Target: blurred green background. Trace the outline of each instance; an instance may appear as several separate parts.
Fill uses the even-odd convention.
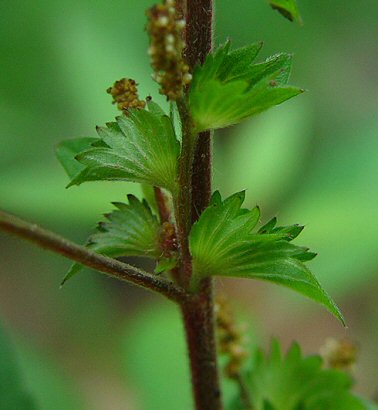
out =
[[[356,374],[356,391],[371,397],[378,387],[378,329],[377,280],[378,138],[378,5],[376,0],[316,0],[298,0],[305,26],[300,27],[285,20],[270,8],[264,0],[217,0],[215,42],[219,44],[229,37],[237,47],[257,40],[265,40],[262,58],[281,51],[295,53],[292,83],[308,90],[305,94],[244,123],[217,133],[214,143],[214,186],[226,195],[246,188],[248,205],[260,204],[265,220],[277,214],[281,223],[299,223],[307,225],[300,241],[320,253],[311,265],[313,270],[341,307],[350,327],[346,331],[322,308],[284,289],[252,281],[220,280],[219,289],[233,298],[245,313],[245,320],[261,345],[267,346],[272,335],[278,336],[286,347],[293,340],[299,340],[306,353],[317,352],[327,337],[347,337],[358,344],[360,351]],[[94,135],[94,127],[112,119],[117,113],[104,89],[123,76],[135,78],[140,84],[140,96],[152,95],[164,105],[151,78],[148,62],[144,10],[154,2],[145,0],[101,1],[79,0],[1,0],[0,5],[0,114],[0,207],[46,226],[80,243],[84,241],[104,212],[111,208],[110,201],[122,201],[129,192],[140,194],[138,186],[124,183],[91,183],[65,190],[67,178],[54,156],[54,145],[67,138]],[[59,283],[70,262],[0,233],[0,321],[27,389],[34,396],[38,409],[49,410],[86,409],[90,410],[121,409],[141,410],[190,409],[189,388],[181,329],[176,309],[156,296],[87,271],[71,281],[60,291]],[[10,355],[0,348],[0,362]]]

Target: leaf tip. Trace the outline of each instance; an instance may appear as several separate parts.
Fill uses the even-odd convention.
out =
[[[246,194],[246,190],[243,190],[235,194],[236,197],[240,199],[241,203],[243,203],[245,199]]]

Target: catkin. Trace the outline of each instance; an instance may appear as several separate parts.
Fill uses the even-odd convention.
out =
[[[147,28],[150,38],[150,46],[148,51],[153,69],[154,69],[153,78],[160,86],[160,93],[167,96],[168,100],[175,101],[183,96],[185,87],[190,83],[192,77],[189,71],[189,67],[185,62],[183,58],[183,51],[185,47],[185,43],[183,39],[183,32],[185,28],[185,21],[179,14],[174,0],[166,0],[161,4],[155,5],[147,11],[148,21]]]

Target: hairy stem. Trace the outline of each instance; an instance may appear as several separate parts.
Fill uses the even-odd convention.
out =
[[[182,305],[182,313],[186,335],[190,361],[193,390],[196,408],[198,410],[206,410],[211,409],[218,410],[222,409],[220,388],[218,378],[216,348],[214,333],[214,329],[212,289],[208,287],[208,283],[202,282],[200,292],[194,296],[192,300]]]
[[[189,353],[194,398],[197,410],[221,410],[222,406],[217,365],[213,293],[213,287],[212,278],[204,280],[201,284],[199,292],[191,302],[182,304],[182,313],[184,322]],[[213,0],[187,0],[182,8],[184,10],[187,25],[185,35],[186,44],[185,57],[191,69],[197,64],[202,64],[212,47]],[[189,185],[190,185],[190,209],[186,211],[191,220],[191,224],[195,222],[203,210],[208,206],[211,194],[211,136],[210,131],[197,136]],[[181,115],[184,131],[185,129],[185,116]]]
[[[168,222],[170,219],[170,212],[167,206],[165,196],[160,187],[154,187],[154,192],[156,203],[157,205],[161,223]]]
[[[180,247],[181,263],[181,271],[180,275],[181,281],[181,285],[188,288],[192,272],[191,256],[189,249],[189,244],[188,240],[191,226],[191,211],[192,197],[191,180],[193,160],[194,154],[195,140],[193,136],[193,127],[189,111],[185,101],[181,98],[177,103],[182,125],[182,145],[179,172],[179,188],[178,197],[174,199],[175,212],[177,228],[177,235]]]
[[[93,252],[82,246],[76,244],[52,232],[46,230],[34,224],[25,221],[17,217],[0,210],[0,229],[32,242],[41,247],[52,251],[68,258],[81,264],[107,274],[112,277],[146,288],[159,293],[176,302],[182,303],[189,298],[186,292],[169,281],[163,280],[131,265],[119,261]]]

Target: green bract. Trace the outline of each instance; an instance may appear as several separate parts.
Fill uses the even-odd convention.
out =
[[[147,110],[141,109],[130,109],[127,116],[123,115],[117,118],[117,122],[108,123],[106,127],[97,127],[99,139],[92,139],[92,145],[90,139],[81,139],[63,142],[57,149],[58,157],[72,179],[69,186],[78,185],[86,181],[105,180],[121,180],[145,183],[165,188],[173,193],[177,192],[177,162],[180,147],[175,135],[171,121],[164,113],[157,104],[150,102]],[[82,146],[83,150],[79,150]]]
[[[290,20],[291,21],[296,21],[300,24],[302,24],[302,20],[298,10],[296,0],[269,0],[269,2],[272,8],[276,10],[286,18]]]
[[[350,392],[353,382],[351,376],[339,370],[327,369],[322,368],[322,359],[318,356],[303,357],[299,345],[295,342],[283,358],[278,341],[273,340],[270,355],[266,355],[258,348],[252,359],[252,365],[245,377],[246,385],[250,392],[254,410],[365,410],[369,409],[361,400]],[[235,410],[245,409],[237,398],[231,408]]]
[[[193,259],[193,269],[192,288],[195,289],[202,278],[213,275],[252,278],[271,281],[288,287],[322,304],[344,324],[344,320],[337,306],[322,288],[317,280],[303,262],[313,258],[316,254],[308,252],[307,248],[300,247],[292,244],[291,240],[300,233],[302,227],[296,226],[274,228],[275,220],[271,221],[257,233],[252,233],[253,229],[259,221],[260,213],[258,206],[251,210],[241,208],[244,198],[244,192],[237,193],[223,201],[217,191],[213,196],[210,204],[193,226],[190,235],[190,249]]]
[[[98,232],[90,236],[88,242],[87,247],[92,250],[110,257],[133,256],[138,256],[158,259],[161,254],[159,241],[160,227],[159,223],[155,215],[153,215],[150,208],[145,200],[140,201],[131,194],[128,197],[129,203],[113,203],[117,209],[108,214],[105,214],[107,221],[99,223],[97,229]],[[63,283],[81,270],[82,266],[78,264],[74,264],[64,278]]]
[[[71,179],[77,176],[86,167],[79,162],[75,159],[76,155],[83,151],[87,150],[92,148],[94,144],[101,142],[98,138],[85,138],[80,138],[67,140],[60,143],[57,147],[56,151],[56,155],[58,159],[64,168],[67,174]]]
[[[230,51],[230,41],[221,46],[212,54],[208,55],[204,64],[195,68],[192,83],[189,92],[189,104],[196,130],[200,132],[205,130],[221,128],[238,123],[244,119],[263,111],[301,93],[304,90],[286,85],[289,77],[291,66],[291,55],[282,53],[271,57],[264,62],[256,64],[252,64],[262,47],[262,43],[256,43],[249,46]]]

